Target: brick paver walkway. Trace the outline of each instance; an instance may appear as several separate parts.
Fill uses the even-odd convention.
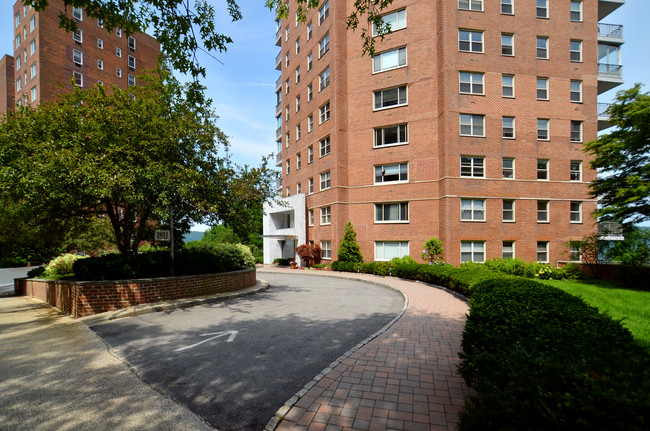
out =
[[[353,278],[388,285],[404,292],[409,297],[409,305],[403,316],[386,331],[352,354],[331,370],[291,407],[276,430],[455,430],[459,412],[464,404],[468,391],[463,379],[456,372],[462,332],[468,307],[465,302],[442,290],[423,284],[400,279],[359,274],[313,271],[303,271],[299,273]],[[258,269],[259,277],[263,279],[263,272],[297,272],[282,268],[269,266]]]

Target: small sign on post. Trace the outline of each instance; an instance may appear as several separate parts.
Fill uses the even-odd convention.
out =
[[[155,230],[155,232],[154,237],[155,241],[169,242],[171,239],[171,231],[169,230]]]

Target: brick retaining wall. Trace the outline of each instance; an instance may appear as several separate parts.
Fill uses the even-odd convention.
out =
[[[15,279],[15,291],[17,295],[31,296],[42,300],[66,313],[76,318],[124,308],[135,305],[235,291],[255,285],[256,281],[256,269],[252,268],[244,270],[214,274],[146,279],[94,282],[79,282],[25,278]]]

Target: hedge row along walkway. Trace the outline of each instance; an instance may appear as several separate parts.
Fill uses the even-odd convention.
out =
[[[302,271],[301,273],[352,278],[390,286],[400,290],[408,296],[409,303],[404,315],[382,334],[357,350],[326,374],[289,408],[280,410],[286,414],[276,429],[283,430],[455,430],[459,412],[464,405],[469,391],[463,380],[456,372],[456,366],[459,362],[458,353],[461,347],[461,338],[468,306],[465,302],[444,291],[424,284],[401,279],[362,274],[315,271]],[[295,273],[297,271],[275,266],[258,267],[258,273],[269,272]]]

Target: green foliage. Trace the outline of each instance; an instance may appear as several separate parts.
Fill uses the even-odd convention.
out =
[[[575,263],[568,263],[558,269],[559,279],[578,280],[585,278],[585,275],[581,270],[579,265]]]
[[[52,260],[45,266],[44,271],[37,278],[50,279],[58,279],[60,278],[74,275],[73,264],[78,261],[88,258],[88,256],[83,256],[67,253],[59,256]]]
[[[389,261],[391,265],[398,265],[413,264],[417,264],[418,262],[414,259],[408,255],[406,255],[400,258],[398,257],[393,258]]]
[[[138,252],[142,254],[143,253],[148,253],[161,251],[165,251],[169,252],[169,248],[164,246],[151,244],[152,243],[145,243],[138,248]]]
[[[650,230],[635,228],[625,230],[623,241],[613,241],[613,244],[605,253],[608,260],[620,262],[623,265],[636,267],[650,263]]]
[[[650,94],[641,92],[641,84],[636,84],[633,88],[618,92],[615,103],[606,110],[610,117],[610,123],[615,127],[614,131],[602,135],[585,145],[585,151],[592,156],[591,167],[599,172],[598,178],[590,184],[592,197],[598,198],[600,204],[597,213],[599,219],[621,221],[632,224],[650,220]]]
[[[501,430],[505,429],[548,430],[647,430],[650,410],[650,357],[632,338],[628,331],[578,298],[534,281],[514,279],[489,279],[473,286],[471,306],[462,341],[463,350],[460,373],[475,391],[461,416],[459,430]]]
[[[255,266],[256,260],[249,246],[239,243],[234,245],[240,252],[243,258],[243,262],[244,268],[250,268]]]
[[[273,263],[278,265],[281,266],[288,266],[289,264],[289,259],[281,258],[277,258],[275,259],[274,259]]]
[[[338,247],[338,253],[337,257],[339,261],[352,262],[363,262],[363,256],[357,241],[356,232],[352,224],[349,220],[345,226],[343,238]]]
[[[438,239],[432,236],[424,245],[423,250],[421,254],[421,258],[427,263],[442,262],[443,260],[444,250],[442,242]]]
[[[488,259],[482,264],[471,262],[465,262],[460,267],[471,268],[483,267],[498,273],[523,277],[527,278],[550,279],[560,279],[564,277],[564,271],[546,264],[535,262],[527,262],[519,258],[509,259],[496,258],[494,259]]]
[[[221,225],[216,225],[205,231],[200,241],[217,244],[221,244],[225,243],[230,244],[235,244],[241,242],[239,237],[233,232],[232,228]]]

